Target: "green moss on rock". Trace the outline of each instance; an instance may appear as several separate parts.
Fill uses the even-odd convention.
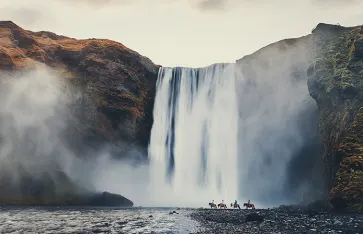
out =
[[[330,193],[330,200],[335,207],[339,209],[345,209],[355,211],[363,211],[363,206],[361,206],[363,198],[363,122],[363,108],[360,109],[347,131],[346,135],[339,145],[336,153],[342,158],[338,171],[336,174],[335,183]]]
[[[331,187],[330,196],[330,201],[334,208],[342,210],[359,211],[363,211],[363,109],[363,66],[362,62],[363,56],[362,36],[363,31],[361,26],[349,28],[339,27],[333,32],[327,29],[323,32],[330,35],[322,38],[320,33],[320,44],[317,48],[317,57],[315,63],[310,66],[308,70],[308,74],[310,78],[308,83],[311,96],[316,100],[319,108],[320,120],[319,128],[323,139],[323,157],[327,166],[327,172]]]
[[[350,65],[354,59],[355,45],[356,42],[361,36],[359,28],[355,28],[351,30],[342,31],[341,35],[330,39],[327,41],[325,46],[322,46],[318,52],[318,57],[315,63],[316,74],[319,78],[320,83],[324,88],[327,93],[329,93],[335,88],[341,89],[345,89],[357,86],[357,85],[361,86],[361,82],[357,82],[356,78],[350,69]]]

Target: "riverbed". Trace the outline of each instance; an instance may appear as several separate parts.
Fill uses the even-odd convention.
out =
[[[54,207],[0,207],[0,233],[62,233],[66,234],[97,233],[166,233],[194,233],[201,227],[198,223],[190,218],[191,209],[153,208],[134,208],[126,209],[114,208]]]
[[[363,214],[346,213],[346,214],[328,212],[305,209],[293,208],[285,207],[287,208],[280,208],[257,210],[229,210],[203,209],[197,210],[191,214],[191,217],[203,225],[204,229],[195,233],[206,233],[210,234],[217,233],[233,233],[256,234],[268,233],[269,234],[311,234],[323,233],[330,234],[338,233],[349,234],[359,234],[363,233]]]
[[[135,233],[158,234],[191,233],[195,234],[208,233],[236,233],[255,234],[266,233],[273,234],[328,233],[357,234],[363,233],[363,214],[339,214],[330,212],[286,207],[280,208],[255,210],[235,209],[212,209],[208,208],[200,209],[158,208],[106,208],[84,207],[46,207],[2,206],[0,210],[0,233],[64,233],[68,234],[109,233],[124,233],[131,234]]]

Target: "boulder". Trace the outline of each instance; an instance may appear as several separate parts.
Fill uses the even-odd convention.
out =
[[[110,206],[127,207],[131,207],[133,206],[133,202],[130,200],[121,195],[109,193],[110,192],[104,192],[97,194],[93,195],[90,199],[85,202],[85,205],[94,206]]]
[[[264,221],[264,217],[261,215],[257,213],[252,213],[247,215],[246,214],[246,218],[245,221],[247,222],[251,222],[255,221],[258,222],[262,222]]]

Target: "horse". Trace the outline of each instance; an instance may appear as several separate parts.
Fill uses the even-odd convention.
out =
[[[209,203],[209,206],[212,208],[217,208],[216,204],[212,203]]]
[[[234,208],[234,209],[239,208],[237,209],[241,209],[239,204],[234,204],[232,202],[230,206]]]
[[[244,202],[243,207],[246,207],[246,209],[250,208],[255,209],[255,208],[254,204],[249,203],[245,203]]]
[[[226,204],[220,203],[219,205],[218,203],[218,208],[225,208],[226,209],[227,208]]]

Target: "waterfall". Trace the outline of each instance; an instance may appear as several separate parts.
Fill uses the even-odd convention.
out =
[[[235,64],[216,64],[205,68],[161,68],[159,72],[154,109],[154,123],[152,128],[149,148],[150,170],[150,180],[149,195],[154,204],[175,206],[176,205],[190,205],[203,206],[213,199],[217,202],[223,200],[227,202],[236,199],[238,194],[237,163],[238,108],[235,86]]]

